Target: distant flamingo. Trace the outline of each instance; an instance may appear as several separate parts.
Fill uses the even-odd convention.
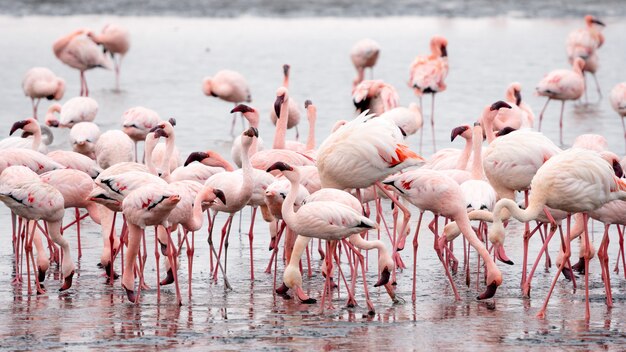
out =
[[[619,114],[623,126],[625,143],[626,141],[626,125],[624,121],[624,117],[626,117],[626,82],[623,82],[616,85],[611,91],[610,95],[610,99],[611,105],[615,111]]]
[[[353,88],[364,80],[365,73],[365,69],[370,68],[371,70],[371,79],[373,79],[373,69],[378,59],[380,51],[380,45],[375,41],[371,39],[362,39],[355,43],[350,52],[351,60],[357,71],[357,76],[353,82]]]
[[[84,74],[86,70],[99,67],[111,69],[111,63],[101,51],[93,40],[88,37],[86,29],[79,29],[56,40],[53,45],[53,52],[57,58],[67,65],[80,71],[81,85],[80,96],[88,96],[89,92]]]
[[[336,241],[344,239],[351,235],[378,227],[375,223],[350,207],[342,203],[331,201],[316,201],[302,205],[297,212],[294,212],[294,202],[300,185],[299,180],[300,176],[297,170],[286,164],[279,162],[270,167],[267,171],[280,170],[291,183],[291,188],[282,206],[282,213],[285,222],[298,236],[320,238],[328,241],[331,249],[326,257],[326,267],[328,271],[332,270],[332,262],[334,249],[336,245]],[[290,264],[285,270],[285,284],[289,287],[294,289],[301,300],[306,303],[312,303],[301,290],[301,281],[299,288],[297,283],[290,280],[294,273],[288,271],[299,270]],[[330,275],[326,275],[326,286],[323,290],[324,297],[330,286]],[[292,258],[299,258],[302,254],[304,248],[300,246],[299,255],[292,255]],[[368,301],[368,308],[373,311],[373,306]]]
[[[507,199],[500,199],[494,209],[494,223],[489,232],[489,239],[493,242],[504,233],[501,210],[506,209],[519,221],[528,221],[533,219],[547,206],[573,213],[587,213],[600,207],[611,200],[626,200],[626,183],[616,177],[613,168],[596,152],[577,148],[573,148],[560,153],[547,160],[532,179],[530,196],[528,206],[525,210],[521,210],[513,200]],[[560,265],[545,302],[537,316],[543,317],[553,288],[562,270],[564,265]],[[590,316],[588,296],[588,263],[586,259],[586,319]],[[565,258],[568,259],[570,254],[569,242],[561,237],[562,245],[565,249]],[[589,249],[589,238],[585,227],[584,239]],[[584,254],[587,260],[590,252]]]
[[[58,100],[62,99],[65,91],[65,81],[61,78],[56,76],[52,71],[47,68],[41,67],[34,67],[27,71],[22,82],[22,87],[25,95],[31,98],[33,113],[33,118],[37,119],[37,109],[41,98],[45,98],[49,100]]]
[[[161,120],[158,114],[153,110],[141,106],[137,106],[129,109],[124,112],[122,116],[122,129],[133,141],[135,145],[135,161],[138,161],[137,147],[139,142],[144,140],[148,132],[158,124]]]
[[[560,128],[560,144],[563,145],[563,140],[562,136],[564,105],[566,100],[576,100],[580,98],[584,92],[585,84],[582,70],[585,64],[584,60],[580,58],[575,58],[572,64],[572,70],[568,70],[564,69],[552,71],[545,76],[538,84],[536,88],[538,95],[549,97],[540,113],[538,130],[540,131],[544,112],[550,100],[561,100],[562,102],[559,124]]]
[[[604,42],[604,37],[601,31],[605,26],[604,23],[588,14],[585,18],[586,27],[572,31],[568,36],[566,43],[566,49],[569,62],[572,64],[575,58],[580,58],[584,60],[585,64],[583,68],[583,79],[584,77],[584,72],[590,72],[594,78],[596,85],[598,95],[600,100],[603,97],[597,80],[596,73],[598,66],[598,58],[596,50],[602,46]],[[587,85],[585,81],[585,100],[586,98],[586,87]]]
[[[290,129],[295,127],[296,133],[296,141],[299,137],[298,125],[301,119],[300,106],[296,100],[292,99],[285,99],[285,101],[288,105],[288,117],[286,127],[286,129]],[[283,71],[284,77],[282,87],[289,90],[289,81],[290,65],[285,64],[283,67]],[[277,125],[278,117],[279,113],[276,102],[274,104],[274,108],[270,110],[270,118],[274,125]]]
[[[434,151],[436,151],[434,121],[434,109],[435,94],[444,91],[446,88],[444,81],[447,76],[448,72],[447,39],[440,36],[434,36],[430,42],[431,55],[417,56],[410,67],[409,86],[420,99],[420,109],[423,109],[422,98],[422,94],[432,94],[431,121],[432,136]]]
[[[122,61],[129,49],[130,45],[130,40],[128,30],[120,24],[108,24],[103,27],[101,34],[95,34],[90,31],[86,34],[95,42],[103,46],[105,55],[107,51],[108,51],[113,61],[115,70],[116,80],[116,90],[120,91],[119,80],[119,75]]]
[[[396,89],[391,85],[381,80],[364,80],[353,88],[352,94],[353,104],[355,105],[357,113],[361,113],[368,109],[370,113],[378,115],[390,110],[399,106],[399,96]]]
[[[70,99],[61,106],[57,104],[52,105],[48,110],[45,120],[46,125],[51,127],[70,128],[75,124],[81,122],[93,122],[97,114],[99,107],[97,102],[93,99],[89,97],[75,97]],[[60,112],[60,117],[57,119],[53,112]]]
[[[238,72],[230,70],[220,70],[212,77],[206,77],[203,79],[202,88],[203,93],[207,96],[213,96],[236,105],[240,103],[246,102],[250,103],[252,101],[249,86],[243,75]],[[233,120],[231,128],[231,135],[234,135],[234,128],[236,120],[236,116],[233,116]]]

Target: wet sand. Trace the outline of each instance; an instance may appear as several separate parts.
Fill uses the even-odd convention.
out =
[[[152,349],[169,347],[218,350],[367,349],[496,349],[525,350],[532,347],[574,350],[624,350],[626,343],[624,304],[626,285],[623,270],[612,276],[614,308],[608,311],[597,258],[591,262],[591,320],[584,321],[584,292],[580,278],[575,294],[569,281],[559,279],[545,320],[535,318],[556,269],[537,271],[530,300],[520,297],[522,227],[514,222],[507,231],[507,250],[516,265],[499,264],[505,280],[494,299],[478,302],[475,255],[471,259],[472,279],[470,288],[464,287],[465,277],[461,270],[454,278],[463,300],[456,303],[432,246],[432,236],[424,225],[418,254],[417,302],[411,302],[411,270],[397,273],[397,292],[407,303],[394,305],[382,289],[374,289],[375,263],[370,260],[368,281],[377,314],[367,318],[362,288],[357,285],[357,309],[344,309],[345,289],[334,303],[338,309],[320,314],[320,305],[305,306],[272,294],[272,276],[262,273],[269,259],[267,227],[258,216],[254,246],[256,281],[249,282],[248,236],[231,234],[228,276],[235,290],[225,293],[222,282],[209,283],[206,226],[197,234],[193,278],[194,296],[187,298],[186,257],[182,249],[181,270],[184,306],[177,308],[172,287],[164,288],[160,304],[156,301],[154,257],[149,249],[145,280],[153,289],[142,292],[142,304],[135,306],[127,302],[118,281],[109,287],[97,266],[101,243],[98,227],[88,221],[83,234],[83,255],[71,291],[59,294],[56,267],[47,279],[48,294],[38,297],[26,295],[26,288],[14,289],[10,284],[13,268],[10,244],[10,218],[6,207],[0,208],[7,243],[0,251],[0,348],[21,350],[46,349]],[[53,39],[78,27],[88,26],[97,29],[110,20],[126,24],[132,32],[132,48],[122,67],[122,93],[113,92],[114,75],[101,69],[86,73],[90,91],[101,107],[96,121],[103,130],[119,127],[121,112],[139,104],[156,110],[164,117],[177,117],[177,142],[184,156],[195,150],[214,149],[230,156],[230,105],[203,96],[200,87],[202,77],[223,68],[239,69],[249,80],[255,106],[261,110],[261,136],[271,141],[272,127],[267,117],[276,87],[281,83],[281,64],[292,64],[291,96],[302,102],[311,98],[318,106],[319,145],[336,119],[351,118],[350,86],[354,73],[347,53],[353,42],[365,36],[378,40],[384,49],[374,75],[397,86],[403,106],[416,99],[406,85],[408,66],[415,55],[426,52],[430,36],[441,33],[449,39],[450,71],[447,91],[437,96],[437,146],[461,147],[461,142],[448,143],[450,128],[475,121],[484,106],[502,98],[507,84],[515,80],[522,82],[524,98],[538,114],[544,100],[532,95],[534,85],[549,70],[567,67],[564,44],[567,33],[582,24],[579,20],[396,18],[374,19],[277,19],[123,18],[82,16],[78,17],[2,17],[0,45],[0,94],[3,110],[0,131],[8,131],[12,123],[29,115],[30,103],[19,89],[23,73],[32,66],[47,66],[67,80],[67,100],[79,91],[78,72],[60,64],[51,52]],[[607,137],[611,149],[620,154],[624,147],[621,126],[606,97],[614,84],[625,79],[621,74],[626,54],[620,47],[626,37],[625,24],[619,19],[607,19],[606,43],[600,52],[601,67],[598,75],[605,97],[598,105],[566,105],[564,141],[570,144],[580,133],[601,133]],[[304,279],[305,290],[319,299],[322,285],[319,256],[314,254],[314,277]],[[559,104],[552,104],[545,113],[544,133],[557,140]],[[55,131],[54,148],[68,148],[67,130]],[[617,234],[613,229],[609,252],[611,269],[617,257]],[[595,223],[593,237],[596,246],[600,244],[602,225]],[[542,243],[538,237],[532,239],[530,253],[537,253]],[[408,266],[413,261],[408,246],[401,255]],[[560,241],[556,237],[550,245],[553,261]],[[427,129],[424,156],[432,154]],[[243,231],[248,228],[249,210],[244,211]],[[74,230],[68,232],[73,250],[76,246]],[[408,142],[416,151],[418,138],[414,136]],[[153,248],[153,235],[148,235],[148,248]],[[413,228],[417,219],[417,210],[413,209]],[[589,100],[597,99],[592,87]],[[300,132],[306,137],[305,125]],[[218,226],[226,219],[220,216]]]

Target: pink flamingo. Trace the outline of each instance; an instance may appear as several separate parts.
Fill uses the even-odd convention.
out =
[[[104,50],[104,53],[109,52],[114,65],[116,80],[116,91],[120,91],[119,80],[119,75],[122,61],[129,49],[130,45],[130,37],[127,29],[121,25],[117,24],[108,24],[103,27],[101,34],[95,34],[90,31],[86,35],[96,43],[103,46]]]
[[[31,100],[33,111],[33,117],[37,120],[37,109],[41,98],[45,98],[49,100],[58,100],[62,99],[65,91],[65,81],[61,78],[56,76],[52,71],[47,68],[41,67],[34,67],[27,71],[22,82],[22,87],[25,95],[31,98]]]
[[[467,206],[467,210],[493,210],[497,197],[496,191],[486,180],[483,169],[482,144],[483,130],[479,123],[475,123],[473,129],[473,135],[472,139],[473,147],[473,157],[471,177],[473,178],[464,182],[460,185],[462,191],[465,196],[465,203]]]
[[[13,135],[19,129],[23,130],[25,134],[32,134],[32,138],[11,137],[0,140],[0,149],[15,148],[22,148],[29,149],[43,153],[47,153],[47,146],[42,143],[42,132],[37,120],[33,118],[22,120],[14,123],[10,131],[9,135]]]
[[[424,164],[422,168],[437,170],[449,170],[453,169],[462,170],[466,170],[469,162],[472,150],[472,145],[473,131],[470,125],[461,125],[452,129],[450,141],[452,142],[459,136],[463,138],[465,142],[464,149],[450,148],[445,148],[438,151],[431,156]]]
[[[288,116],[286,125],[286,129],[290,129],[295,127],[296,133],[296,140],[300,139],[299,138],[299,133],[297,125],[299,124],[301,118],[300,109],[300,105],[293,99],[285,99],[285,101],[288,105]],[[281,88],[289,89],[289,78],[290,66],[286,64],[282,66],[284,75],[283,83]],[[275,101],[274,105],[274,109],[270,109],[270,118],[273,124],[277,125],[278,120],[279,116],[279,108],[277,108],[277,104]],[[284,112],[283,116],[287,116]]]
[[[371,79],[373,79],[373,69],[378,59],[380,51],[380,45],[375,41],[371,39],[362,39],[355,43],[350,52],[350,57],[354,66],[357,71],[357,76],[353,82],[353,88],[364,80],[365,73],[365,69],[370,68],[371,70]]]
[[[58,169],[62,169],[66,167],[56,162],[49,157],[36,151],[28,149],[14,148],[9,148],[7,149],[0,149],[0,172],[10,166],[21,165],[29,168],[38,174]]]
[[[402,107],[396,107],[381,114],[380,117],[388,119],[392,121],[402,130],[405,137],[411,136],[423,127],[423,120],[420,108],[416,103],[411,103],[408,108]]]
[[[239,112],[249,123],[249,127],[259,128],[259,122],[260,120],[258,110],[252,107],[242,104],[240,104],[231,110],[231,113]],[[237,166],[241,168],[241,152],[242,148],[241,141],[241,136],[237,136],[233,142],[233,145],[231,149],[231,157],[234,162]],[[254,144],[250,147],[256,150],[264,150],[262,137],[258,137],[253,143]],[[255,153],[251,153],[252,156]]]
[[[243,76],[238,72],[230,70],[220,70],[212,77],[206,77],[203,79],[202,88],[203,93],[207,96],[213,96],[235,104],[235,106],[240,103],[246,102],[250,103],[252,101],[248,83]],[[234,135],[234,128],[236,120],[236,116],[233,116],[233,119],[231,129],[231,135]]]
[[[95,145],[101,133],[98,125],[92,122],[79,122],[71,128],[69,137],[73,150],[78,153],[88,156],[90,158],[95,159]]]
[[[129,162],[135,160],[136,154],[136,145],[127,134],[119,130],[110,130],[101,134],[95,146],[95,153],[98,164],[102,169],[106,169],[113,165],[122,162]],[[135,152],[133,157],[133,149]]]
[[[582,212],[586,223],[587,213],[600,207],[611,200],[626,200],[626,184],[616,176],[612,167],[596,152],[583,149],[575,148],[560,153],[552,157],[538,170],[531,183],[531,192],[527,208],[522,211],[512,199],[500,199],[494,209],[494,222],[489,234],[489,239],[493,242],[504,233],[502,209],[507,209],[513,217],[520,221],[528,221],[533,219],[547,206],[573,213]],[[586,319],[590,317],[588,289],[588,267],[590,254],[588,250],[585,254],[586,288]],[[543,317],[551,294],[555,284],[564,266],[560,265],[545,302],[537,316]],[[569,240],[561,239],[567,262],[570,255]],[[589,250],[589,238],[585,224],[584,240]]]
[[[286,141],[286,132],[288,127],[289,117],[292,109],[290,107],[293,101],[289,95],[287,88],[281,86],[277,91],[274,106],[274,113],[279,117],[276,126],[273,147],[275,149],[287,149],[302,153],[314,151],[315,147],[315,134],[316,108],[309,99],[305,103],[305,108],[307,111],[307,117],[309,124],[309,133],[307,141],[307,145],[296,141]]]
[[[448,73],[447,39],[440,36],[434,36],[430,42],[431,55],[417,56],[410,67],[409,86],[420,99],[420,109],[422,109],[422,94],[432,94],[431,118],[431,126],[434,151],[436,152],[434,122],[434,109],[435,94],[444,91],[446,88],[444,81]]]
[[[372,113],[378,115],[390,110],[399,106],[399,96],[396,89],[392,85],[388,84],[381,80],[364,80],[353,88],[352,96],[354,104],[358,113],[368,110]]]
[[[102,170],[94,160],[82,154],[70,151],[60,150],[56,150],[54,151],[50,152],[46,155],[54,161],[69,169],[73,169],[81,171],[85,173],[90,177],[94,179],[99,175]]]
[[[552,71],[545,76],[537,85],[536,90],[538,95],[548,97],[546,102],[539,115],[539,125],[538,130],[540,131],[544,112],[550,100],[561,100],[562,103],[559,124],[560,128],[560,144],[563,144],[562,132],[563,128],[563,121],[564,105],[566,100],[576,100],[581,97],[585,88],[585,84],[582,70],[585,64],[584,60],[580,58],[575,58],[572,64],[572,70],[563,69]]]
[[[62,194],[52,186],[40,181],[28,181],[14,185],[0,185],[0,200],[4,202],[15,214],[28,220],[32,220],[36,221],[41,220],[46,223],[48,232],[52,240],[62,248],[63,252],[62,269],[61,269],[64,282],[59,291],[65,291],[71,287],[75,268],[72,258],[69,243],[61,234],[61,225],[64,213],[64,200]],[[28,254],[32,259],[32,243],[34,234],[30,233],[29,242],[27,249],[27,264],[29,263]],[[30,291],[30,279],[29,281],[29,293]]]
[[[487,287],[484,293],[478,296],[478,300],[492,297],[502,282],[502,275],[485,247],[476,235],[470,224],[465,205],[465,196],[457,182],[437,171],[424,169],[417,169],[388,177],[383,183],[394,186],[394,191],[407,200],[412,204],[422,210],[431,211],[435,214],[450,218],[456,222],[464,236],[484,260],[487,268]],[[442,252],[445,247],[446,236],[439,237],[437,219],[436,217],[434,221],[435,248],[443,264],[448,278],[453,288],[456,300],[460,299]],[[419,228],[418,224],[413,243],[414,258],[413,299],[416,300],[416,265]],[[404,243],[404,237],[400,243]]]
[[[111,63],[101,51],[95,42],[87,36],[88,31],[84,29],[79,29],[56,40],[53,45],[53,52],[57,58],[67,65],[80,71],[81,85],[80,95],[88,96],[89,92],[84,74],[86,70],[99,67],[111,69]]]
[[[601,31],[605,26],[604,23],[588,14],[585,18],[586,27],[572,31],[568,36],[566,43],[566,49],[569,62],[572,64],[576,57],[584,60],[585,64],[583,68],[583,74],[586,71],[591,73],[595,81],[599,99],[603,97],[597,80],[596,73],[598,66],[598,58],[596,50],[602,46],[604,42],[604,37]],[[586,96],[586,85],[585,83],[585,98]]]
[[[93,99],[89,97],[75,97],[70,99],[61,106],[58,104],[53,104],[48,110],[45,120],[46,125],[51,127],[70,128],[75,124],[81,122],[93,122],[97,114],[99,107],[97,102]],[[58,119],[54,114],[55,112],[60,113],[60,117]]]
[[[332,257],[337,241],[373,228],[377,227],[376,223],[365,217],[347,205],[333,201],[316,201],[304,204],[295,213],[294,208],[294,202],[300,186],[299,180],[300,176],[297,170],[284,163],[278,162],[266,171],[280,170],[290,182],[291,188],[282,206],[282,214],[285,222],[298,236],[309,237],[320,238],[328,241],[331,249],[326,257],[326,268],[329,273],[332,269]],[[296,289],[299,297],[304,303],[313,303],[306,296],[302,296],[301,283],[295,283],[288,278],[295,276],[288,271],[299,270],[290,265],[285,270],[285,284],[289,287]],[[327,274],[323,297],[327,294],[327,288],[330,292],[330,275]],[[306,245],[300,247],[298,259]],[[368,308],[373,311],[373,306],[368,301]]]
[[[171,190],[169,186],[164,186],[153,183],[149,183],[131,192],[125,197],[122,205],[122,209],[125,216],[128,227],[128,247],[125,255],[124,270],[122,280],[122,286],[126,292],[128,300],[134,303],[138,302],[138,295],[135,294],[134,285],[134,272],[135,262],[139,249],[140,243],[145,227],[158,225],[169,226],[167,219],[170,213],[175,207],[180,200],[180,196]]]
[[[129,109],[124,112],[122,116],[122,129],[133,141],[135,145],[135,161],[138,161],[137,155],[137,148],[139,141],[144,141],[148,132],[158,124],[159,124],[161,120],[158,114],[153,110],[141,106],[137,106]]]
[[[624,121],[624,117],[626,117],[626,81],[618,84],[611,90],[610,96],[610,100],[612,108],[620,115],[624,133],[624,138],[626,143],[626,125]]]
[[[505,96],[506,105],[503,105],[497,109],[497,113],[493,119],[493,128],[498,131],[508,127],[515,129],[528,128],[532,128],[534,123],[534,114],[531,108],[526,103],[522,101],[521,90],[521,85],[517,82],[513,82],[508,86]],[[481,115],[479,122],[483,123]]]

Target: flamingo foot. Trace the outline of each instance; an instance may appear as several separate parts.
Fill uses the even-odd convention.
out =
[[[17,286],[22,284],[22,278],[20,276],[16,276],[12,281],[11,283],[13,286]]]
[[[134,291],[127,288],[122,284],[122,287],[125,291],[127,295],[128,300],[133,303],[136,303],[137,301],[137,296]]]
[[[166,278],[161,281],[160,284],[162,286],[168,285],[174,283],[174,275],[172,269],[170,268],[167,272]]]
[[[530,298],[530,292],[531,288],[530,283],[526,282],[525,282],[522,288],[522,294],[524,298]]]
[[[378,287],[384,285],[385,285],[389,282],[390,278],[390,271],[386,268],[385,267],[381,273],[380,272],[380,277],[379,281],[375,284],[374,283],[374,287]]]
[[[486,290],[480,295],[477,298],[477,300],[482,300],[490,298],[494,296],[497,290],[498,286],[495,282],[487,286]]]
[[[562,272],[564,276],[568,281],[572,281],[573,278],[578,278],[578,277],[574,275],[573,271],[569,268],[568,267],[564,267],[562,270]]]
[[[145,283],[141,283],[140,285],[142,290],[150,290],[151,288]]]
[[[375,309],[371,301],[368,300],[367,303],[368,309],[368,313],[366,313],[370,316],[375,316]]]
[[[545,309],[544,311],[543,309],[539,311],[536,316],[537,318],[544,319],[545,317]]]
[[[510,265],[514,265],[514,262],[507,256],[505,251],[503,245],[497,245],[495,249],[496,258],[500,261],[506,264]]]
[[[64,283],[62,286],[59,290],[59,292],[62,292],[68,290],[70,287],[71,289],[73,277],[75,273],[75,271],[73,271],[64,279]]]

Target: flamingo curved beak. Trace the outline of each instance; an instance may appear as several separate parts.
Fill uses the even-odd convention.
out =
[[[201,162],[203,160],[209,157],[208,153],[202,152],[192,152],[188,157],[184,164],[184,166],[186,166],[195,161]]]
[[[492,104],[490,108],[491,111],[498,110],[501,108],[512,108],[509,104],[505,102],[500,100]]]
[[[622,178],[624,175],[624,173],[620,163],[616,159],[615,161],[614,159],[612,164],[615,174],[618,178]]]
[[[266,170],[268,173],[275,170],[284,171],[293,171],[293,168],[287,164],[279,161],[275,163]]]
[[[282,96],[277,96],[277,97],[274,103],[274,110],[276,114],[277,118],[280,118],[280,109],[284,101],[284,95],[280,95]]]
[[[469,129],[469,126],[465,125],[463,126],[459,126],[454,128],[451,133],[451,142],[454,141],[455,138],[463,133]]]
[[[26,120],[20,120],[22,121],[15,122],[12,127],[10,131],[9,135],[11,135],[16,131],[19,129],[23,129],[24,127],[30,123],[30,121]]]
[[[231,113],[239,112],[243,113],[252,112],[254,111],[254,109],[244,104],[240,104],[231,110]]]
[[[225,205],[226,205],[226,200],[224,192],[218,189],[214,189],[213,192],[218,199]]]
[[[515,95],[516,103],[515,103],[518,107],[521,103],[522,99],[520,91],[516,90],[514,90],[514,97]]]

